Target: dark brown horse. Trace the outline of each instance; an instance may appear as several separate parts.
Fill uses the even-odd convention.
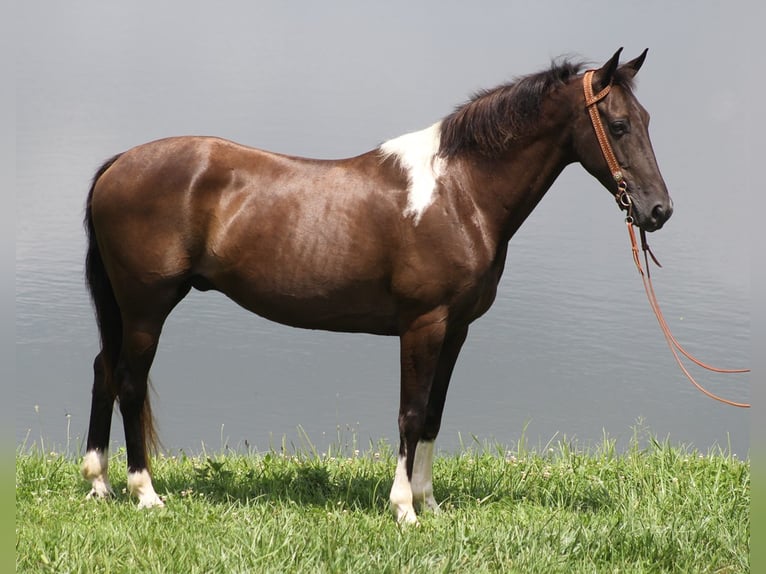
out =
[[[322,161],[276,154],[209,137],[179,137],[143,144],[111,159],[96,174],[87,201],[86,225],[88,233],[87,275],[101,335],[101,350],[94,362],[95,380],[83,476],[92,483],[91,495],[99,497],[112,492],[107,477],[107,448],[114,400],[119,400],[127,447],[128,490],[139,498],[139,506],[162,506],[149,478],[147,450],[155,440],[146,382],[165,318],[192,288],[221,291],[243,307],[273,321],[296,327],[399,336],[401,353],[400,448],[390,502],[397,521],[416,522],[414,504],[436,510],[431,475],[433,451],[452,371],[470,324],[490,308],[505,264],[508,242],[567,164],[579,162],[613,194],[618,193],[586,110],[581,65],[564,60],[543,71],[481,93],[430,128],[393,139],[373,150],[348,160]],[[625,178],[635,224],[647,231],[659,230],[673,210],[646,131],[649,117],[633,94],[632,84],[647,52],[620,67],[619,51],[591,77],[594,93],[610,85],[612,90],[596,105]]]

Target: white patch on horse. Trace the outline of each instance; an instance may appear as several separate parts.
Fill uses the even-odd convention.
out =
[[[81,467],[82,476],[87,480],[91,482],[92,490],[88,493],[87,498],[104,498],[114,494],[108,479],[108,458],[107,453],[95,449],[87,452],[84,457]]]
[[[407,206],[404,212],[405,217],[412,216],[416,225],[427,208],[433,203],[436,184],[444,168],[444,159],[438,156],[440,137],[441,121],[423,130],[409,133],[387,141],[380,146],[380,151],[383,157],[395,157],[403,169],[407,171],[409,184]]]
[[[440,510],[433,495],[432,472],[435,441],[422,441],[418,443],[416,450],[413,467],[413,472],[411,484],[412,494],[414,503],[419,505],[424,509],[428,509],[438,513]]]
[[[406,471],[406,457],[399,456],[398,460],[393,484],[390,495],[390,508],[397,522],[404,524],[417,524],[418,521],[413,504],[413,498],[411,486]]]
[[[152,485],[151,477],[146,469],[128,473],[127,482],[128,491],[139,499],[139,508],[163,507],[164,503],[156,493]]]

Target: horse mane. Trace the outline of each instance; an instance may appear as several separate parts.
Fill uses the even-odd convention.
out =
[[[507,149],[510,142],[524,135],[538,117],[542,102],[556,88],[565,84],[584,70],[585,62],[563,59],[552,61],[549,69],[517,78],[513,81],[493,88],[479,91],[466,103],[459,106],[441,122],[439,156],[446,158],[451,158],[469,150],[488,157],[497,157]],[[632,89],[632,77],[618,69],[613,79],[614,84]]]

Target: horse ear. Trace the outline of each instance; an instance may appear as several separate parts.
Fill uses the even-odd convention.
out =
[[[619,62],[619,58],[623,49],[621,46],[610,59],[602,67],[595,71],[593,78],[594,87],[594,91],[598,92],[602,90],[611,83],[614,75],[617,70]]]
[[[647,54],[649,48],[647,48],[636,58],[626,63],[620,67],[621,72],[622,71],[630,77],[634,77],[639,70],[643,64]]]

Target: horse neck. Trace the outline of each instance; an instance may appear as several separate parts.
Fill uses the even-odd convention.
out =
[[[461,163],[471,184],[471,191],[475,203],[482,213],[499,247],[503,246],[518,229],[542,198],[566,165],[572,161],[568,154],[567,129],[560,129],[529,136],[511,146],[507,153],[498,159],[478,158],[465,158]]]

